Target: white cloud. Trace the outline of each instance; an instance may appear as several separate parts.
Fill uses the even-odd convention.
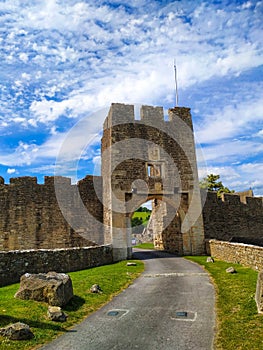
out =
[[[0,164],[2,164],[6,166],[15,166],[30,165],[36,159],[37,155],[38,149],[37,145],[24,143],[23,141],[20,141],[18,146],[17,146],[13,152],[7,152],[0,154]]]
[[[101,175],[101,157],[99,154],[98,156],[94,156],[92,160],[93,164],[94,164],[94,168],[93,175]]]
[[[251,7],[252,5],[253,4],[249,1],[241,5],[242,10],[243,9],[247,9]]]
[[[263,163],[247,163],[239,165],[240,172],[241,170],[243,173],[252,174],[262,175],[263,171]]]
[[[31,75],[25,72],[24,71],[21,75],[21,79],[22,78],[26,80],[30,80],[31,76]]]
[[[87,156],[93,146],[99,144],[101,139],[100,133],[104,119],[106,118],[108,112],[108,108],[105,108],[96,112],[82,119],[69,131],[60,133],[52,129],[51,134],[43,144],[37,145],[34,143],[26,143],[20,140],[19,144],[14,151],[7,154],[0,154],[0,163],[9,166],[14,166],[31,165],[46,160],[57,159],[57,165],[59,171],[61,164],[64,164],[63,170],[66,166],[67,161],[70,169],[75,164],[77,168],[78,161],[83,158],[88,159],[92,158],[94,154]]]
[[[252,188],[255,195],[263,197],[263,180],[262,176],[263,168],[263,163],[245,163],[243,164],[233,164],[229,166],[210,166],[206,168],[204,167],[199,167],[199,179],[201,179],[212,173],[213,174],[220,175],[220,181],[222,181],[224,185],[237,192],[240,191],[244,191]]]
[[[152,103],[166,95],[170,103],[173,92],[173,81],[172,60],[176,55],[180,69],[178,77],[179,86],[183,89],[218,76],[238,73],[262,63],[262,53],[258,46],[260,35],[253,41],[244,41],[239,30],[240,23],[247,38],[253,30],[260,29],[256,16],[247,5],[238,12],[234,5],[229,5],[222,10],[213,4],[191,2],[172,3],[159,7],[157,3],[146,1],[137,7],[133,4],[133,11],[125,12],[125,2],[123,6],[113,7],[106,4],[70,1],[66,6],[58,1],[35,2],[25,1],[20,9],[2,3],[2,9],[13,15],[15,26],[6,39],[5,45],[11,48],[15,47],[24,63],[30,58],[32,71],[32,81],[41,79],[30,104],[30,118],[28,111],[24,110],[32,126],[41,123],[52,123],[64,114],[70,117],[78,118],[79,114],[90,112],[94,107],[94,100],[97,107],[105,106],[114,100]],[[65,91],[62,99],[51,101],[45,96],[54,97],[58,91]],[[247,14],[249,10],[254,21],[249,21]],[[24,92],[24,86],[20,84],[19,89]],[[29,23],[25,32],[24,23]],[[209,28],[205,27],[209,17]]]
[[[16,173],[16,169],[12,168],[8,168],[7,171],[8,174],[12,174]]]
[[[28,61],[28,55],[25,53],[20,53],[19,56],[20,60],[24,62],[25,63],[29,62]]]
[[[263,146],[262,142],[256,142],[246,141],[244,142],[240,140],[232,140],[234,141],[229,141],[202,148],[202,151],[207,162],[211,161],[219,163],[223,163],[227,161],[232,163],[237,161],[242,160],[248,159],[251,155],[255,156],[263,153]]]
[[[216,110],[210,115],[206,115],[203,119],[199,126],[196,126],[197,132],[196,132],[198,141],[201,143],[205,143],[214,142],[230,138],[240,134],[249,134],[252,128],[255,128],[255,123],[260,123],[259,125],[263,126],[263,99],[260,95],[258,100],[252,100],[240,103],[236,106],[232,104],[227,105],[221,110]]]
[[[210,174],[215,174],[225,178],[229,181],[230,180],[235,180],[238,178],[240,178],[240,176],[234,167],[228,166],[210,166],[206,168],[200,168],[199,171],[199,178],[201,179],[205,177]]]
[[[263,150],[258,138],[262,136],[263,109],[262,88],[260,67],[263,63],[262,36],[262,2],[247,1],[242,3],[228,2],[223,4],[201,1],[162,2],[142,1],[124,2],[113,1],[107,4],[101,0],[95,2],[70,0],[66,3],[58,0],[38,1],[27,0],[0,3],[1,18],[7,25],[6,30],[1,37],[0,86],[1,93],[0,126],[7,133],[19,135],[20,130],[32,132],[34,136],[27,138],[18,146],[0,154],[0,162],[11,167],[24,164],[34,164],[44,159],[54,160],[66,136],[66,130],[72,126],[72,119],[78,120],[101,107],[107,106],[112,102],[138,103],[165,105],[174,103],[173,58],[177,58],[179,93],[179,102],[187,100],[191,108],[200,111],[195,126],[198,141],[202,143],[209,166],[216,166],[226,175],[227,170],[233,177],[237,168],[232,166],[231,162],[248,162],[251,155],[260,157]],[[90,122],[86,127],[86,139],[74,134],[69,145],[65,149],[64,155],[75,158],[83,149],[85,142],[98,142],[97,131]],[[47,134],[39,141],[34,142],[36,131]],[[198,100],[191,96],[192,91],[200,86]],[[210,91],[206,95],[202,90],[204,86]],[[242,176],[249,178],[250,174],[244,171]],[[103,117],[97,120],[102,127]],[[248,83],[252,76],[254,83]]]

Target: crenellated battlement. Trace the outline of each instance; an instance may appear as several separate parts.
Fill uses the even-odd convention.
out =
[[[23,187],[28,186],[37,185],[37,178],[35,177],[23,176],[25,177],[10,178],[10,185],[12,186],[16,186]]]
[[[177,118],[179,118],[183,121],[193,130],[192,117],[191,118],[190,108],[184,107],[175,107],[168,110],[169,121],[173,123],[174,123]]]
[[[206,238],[214,238],[220,240],[230,240],[234,237],[240,237],[248,242],[249,240],[254,241],[262,237],[263,221],[263,197],[252,197],[252,191],[242,192],[244,193],[223,194],[221,198],[217,196],[217,192],[208,192],[201,190],[203,210],[203,215]]]
[[[207,196],[206,200],[211,203],[216,203],[219,205],[239,206],[242,205],[246,206],[249,210],[249,208],[253,209],[258,207],[263,209],[262,207],[263,205],[263,197],[255,197],[251,195],[252,191],[248,191],[237,193],[223,193],[221,197],[218,197],[216,192],[207,192],[204,190],[201,191],[203,197]],[[248,195],[243,195],[246,194]]]
[[[4,179],[0,182],[0,186],[4,186],[8,188],[9,186],[13,188],[16,187],[22,188],[20,187],[26,188],[27,186],[30,188],[33,186],[42,186],[40,187],[46,186],[48,187],[53,186],[57,184],[60,185],[64,185],[68,186],[72,185],[71,182],[71,178],[60,176],[45,176],[44,179],[44,184],[39,184],[38,181],[37,177],[23,176],[22,177],[10,178],[10,183],[8,184],[5,183]]]
[[[179,118],[192,128],[192,120],[190,110],[190,108],[182,107],[175,107],[168,110],[168,115],[169,119],[165,121],[163,107],[155,106],[142,105],[140,111],[140,119],[135,119],[134,105],[123,104],[119,103],[112,103],[107,117],[105,120],[103,128],[105,130],[110,128],[118,124],[141,123],[153,126],[157,126],[161,124],[168,126],[175,123],[178,118]]]
[[[71,186],[71,178],[60,176],[45,176],[44,179],[44,185],[49,186],[59,185],[60,186]]]
[[[25,177],[10,178],[10,184],[5,184],[3,180],[0,183],[0,250],[64,248],[68,247],[94,245],[89,238],[95,231],[101,238],[100,226],[99,222],[102,222],[102,204],[95,191],[92,176],[87,177],[77,184],[71,184],[71,178],[60,176],[45,176],[44,183],[39,184],[36,177],[23,176]],[[83,229],[78,227],[74,229],[63,215],[60,207],[62,202],[66,203],[69,213],[74,212],[78,215],[81,211],[79,206],[82,202],[89,213],[96,219],[88,225],[84,225]],[[66,195],[58,201],[57,196],[58,191]],[[100,187],[101,181],[96,178],[96,187]],[[79,235],[80,231],[84,235]]]

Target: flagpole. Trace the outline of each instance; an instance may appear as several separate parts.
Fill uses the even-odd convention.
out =
[[[178,105],[178,92],[177,77],[177,72],[176,65],[176,61],[174,58],[174,66],[175,82],[175,92],[176,96],[175,96],[176,98],[176,102],[175,100],[176,104],[176,108]]]

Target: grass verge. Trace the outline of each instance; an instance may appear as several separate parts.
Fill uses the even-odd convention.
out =
[[[154,244],[149,242],[147,243],[143,243],[133,246],[134,248],[147,249],[154,249]]]
[[[263,328],[263,315],[258,314],[255,299],[257,276],[257,272],[249,268],[243,267],[237,264],[232,264],[217,260],[213,263],[206,263],[206,257],[186,257],[190,260],[202,265],[210,274],[214,282],[217,294],[216,308],[217,318],[217,333],[215,341],[215,350],[256,350],[263,349],[262,326]],[[234,267],[237,273],[233,274],[229,274],[224,271],[230,266]]]
[[[0,288],[0,328],[12,323],[21,322],[28,324],[35,335],[34,339],[27,341],[11,341],[0,336],[0,350],[13,349],[17,350],[32,349],[36,349],[65,332],[75,324],[80,322],[88,315],[101,307],[129,285],[144,269],[144,264],[140,261],[133,260],[138,266],[126,266],[126,260],[115,264],[103,266],[77,272],[69,273],[72,280],[74,292],[74,297],[63,310],[67,313],[69,317],[65,323],[58,323],[50,321],[46,318],[48,305],[45,303],[15,299],[14,295],[19,288],[19,284],[15,284]],[[91,286],[96,283],[99,284],[103,290],[103,294],[92,294],[89,290]]]

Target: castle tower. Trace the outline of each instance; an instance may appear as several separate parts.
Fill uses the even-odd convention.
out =
[[[114,259],[119,260],[125,259],[131,255],[131,236],[130,219],[133,212],[142,204],[151,199],[153,200],[153,221],[156,247],[180,254],[202,254],[204,250],[204,233],[201,208],[201,203],[197,171],[195,149],[190,109],[182,107],[176,107],[169,110],[169,121],[164,120],[163,107],[142,106],[140,112],[140,120],[135,120],[133,105],[117,104],[112,104],[108,115],[104,123],[104,130],[102,140],[102,165],[105,243],[113,243]]]

